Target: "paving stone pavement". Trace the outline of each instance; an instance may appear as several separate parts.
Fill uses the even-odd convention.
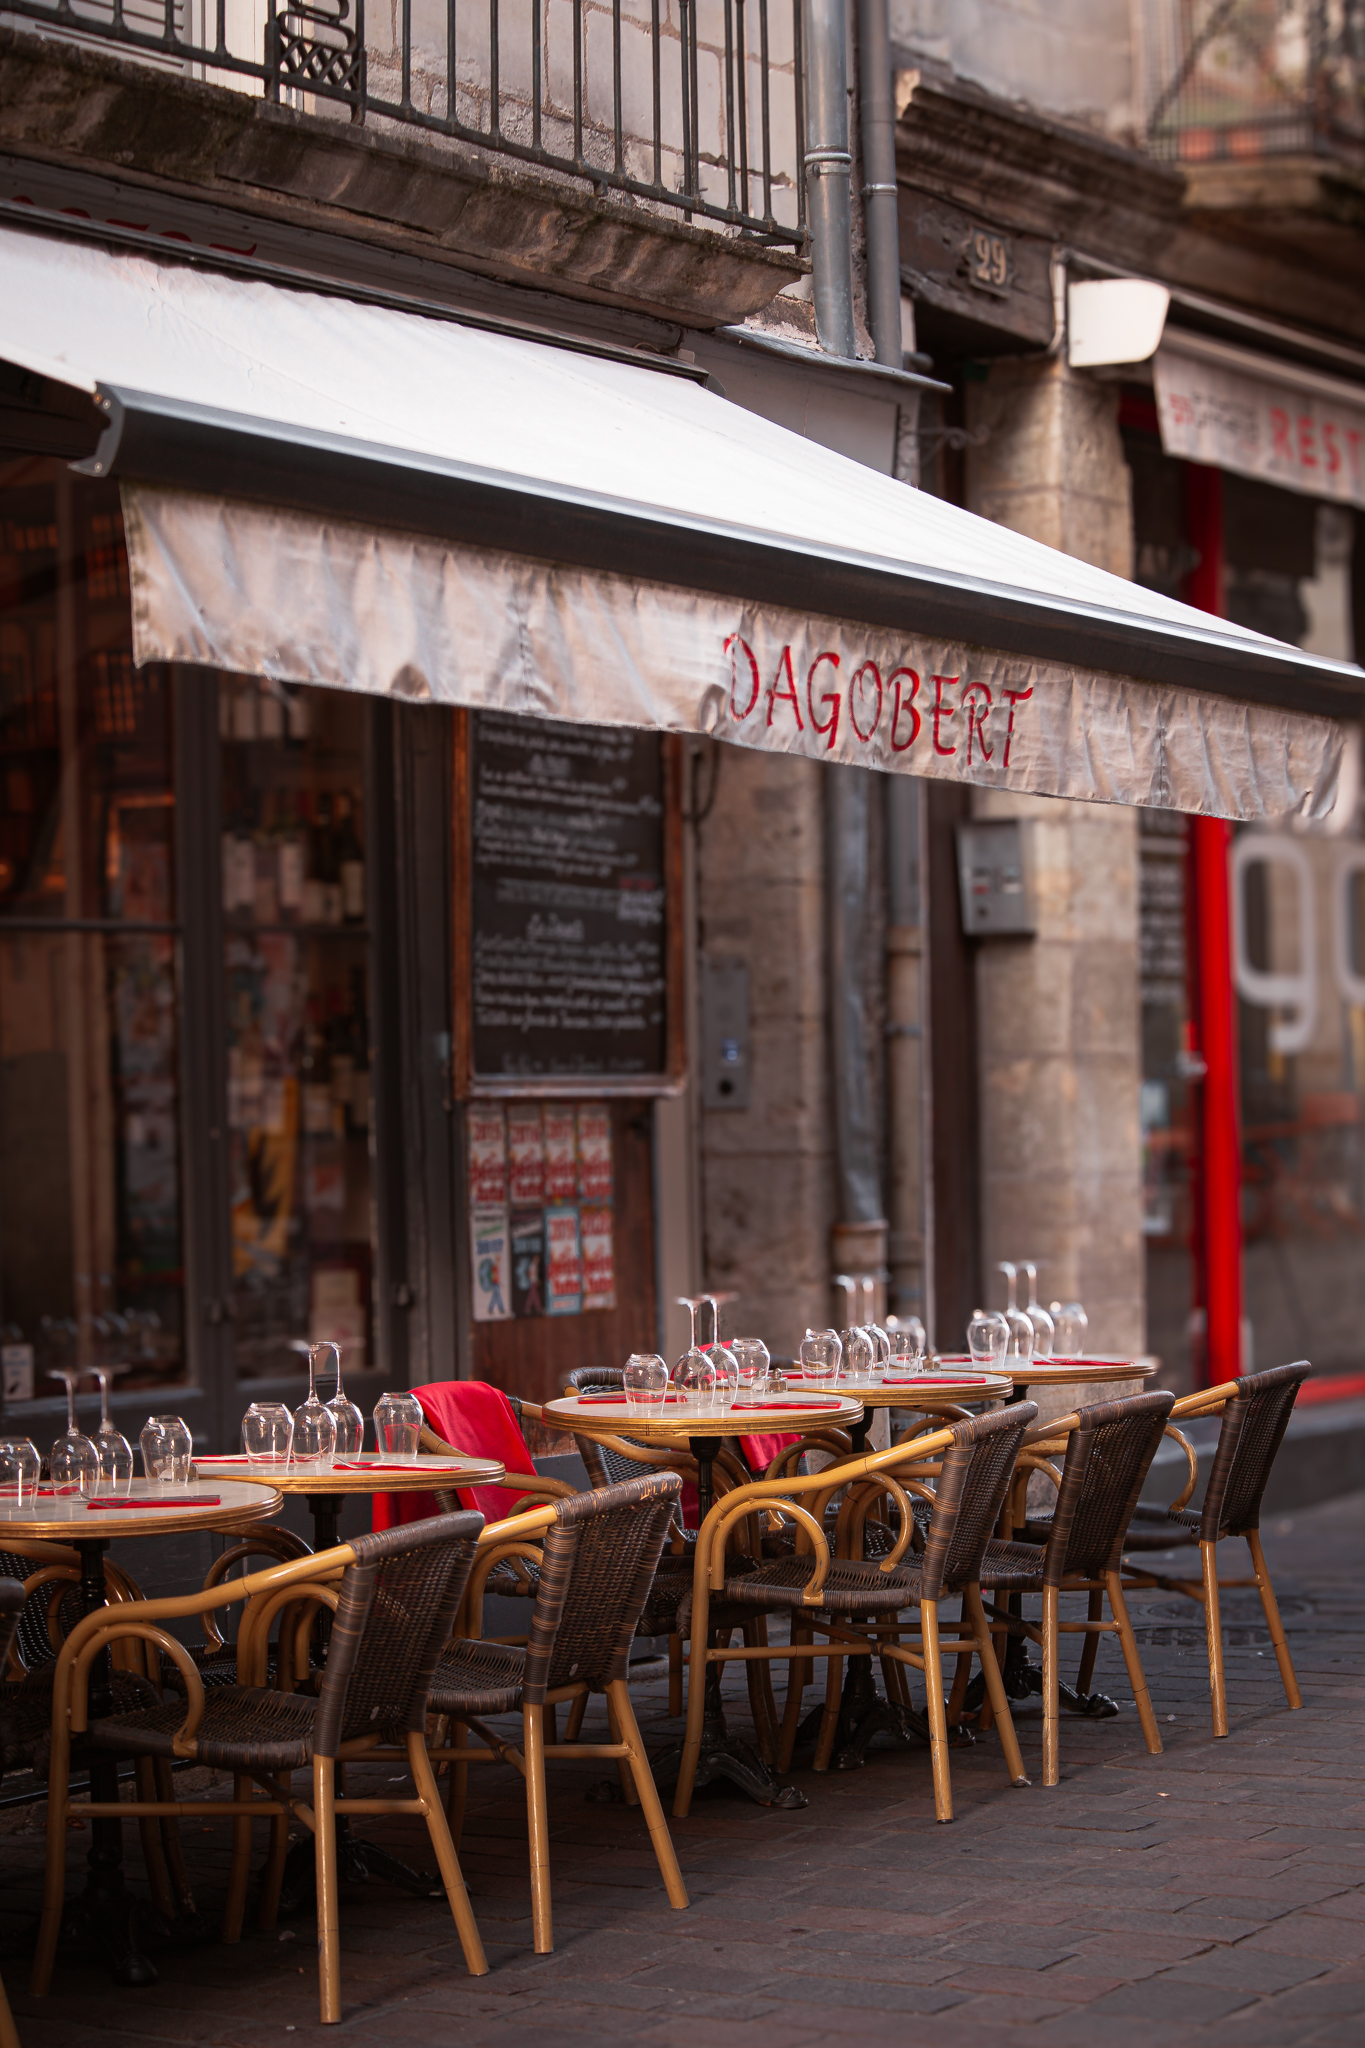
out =
[[[940,2048],[986,2048],[1044,2038],[1056,2048],[1282,2048],[1361,2048],[1365,2040],[1365,1736],[1365,1493],[1271,1522],[1265,1533],[1306,1706],[1288,1713],[1252,1592],[1226,1596],[1231,1736],[1211,1738],[1199,1610],[1158,1594],[1134,1606],[1166,1751],[1149,1759],[1139,1737],[1117,1648],[1103,1643],[1096,1682],[1125,1704],[1121,1719],[1095,1725],[1064,1715],[1062,1785],[1009,1788],[994,1737],[952,1757],[955,1823],[935,1825],[927,1751],[875,1750],[862,1771],[797,1778],[811,1801],[801,1812],[763,1811],[725,1793],[701,1797],[673,1832],[692,1901],[686,1913],[668,1909],[638,1812],[584,1796],[611,1766],[567,1761],[550,1775],[556,1953],[532,1954],[521,1781],[498,1766],[475,1774],[462,1858],[492,1968],[481,1981],[467,1977],[445,1905],[375,1885],[342,1893],[344,2022],[318,2025],[312,1924],[305,1917],[237,1946],[158,1951],[159,1984],[143,1991],[114,1989],[89,1959],[64,1954],[53,1995],[37,2002],[23,1990],[42,1869],[41,1837],[11,1833],[0,1845],[0,1926],[5,1974],[25,2048],[126,2048],[133,2043],[292,2048],[325,2040],[479,2048],[583,2048],[591,2040],[637,2039],[664,2048],[819,2048],[852,2040],[899,2042],[922,2026]],[[221,1907],[228,1862],[228,1823],[185,1822],[186,1851],[206,1918]],[[420,1821],[362,1824],[410,1861],[426,1861]],[[650,1744],[667,1738],[666,1691],[657,1677],[635,1688]],[[1025,1762],[1040,1775],[1038,1718],[1020,1715]],[[72,1829],[69,1870],[78,1880],[89,1836]],[[130,1878],[142,1882],[136,1830],[127,1829]],[[731,1719],[748,1725],[736,1675]]]

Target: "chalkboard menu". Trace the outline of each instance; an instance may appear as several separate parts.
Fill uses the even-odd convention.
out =
[[[478,712],[470,718],[468,737],[468,1043],[471,1080],[626,1082],[632,1077],[662,1077],[669,1068],[668,828],[664,742],[655,734]]]

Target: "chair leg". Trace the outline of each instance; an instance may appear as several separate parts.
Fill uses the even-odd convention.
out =
[[[589,1700],[589,1694],[585,1691],[571,1702],[566,1724],[565,1739],[566,1744],[577,1743],[580,1737],[583,1722]]]
[[[1250,1551],[1258,1589],[1289,1708],[1300,1709],[1303,1703],[1289,1651],[1275,1593],[1265,1560],[1258,1529],[1247,1533],[1246,1539]]]
[[[1084,1638],[1076,1682],[1076,1690],[1083,1695],[1090,1694],[1100,1640],[1098,1632],[1090,1631]],[[1087,1618],[1092,1623],[1103,1619],[1103,1592],[1097,1587],[1089,1591]]]
[[[0,1982],[0,2048],[21,2048],[21,2044],[4,1988]]]
[[[674,1794],[673,1811],[675,1817],[683,1818],[688,1815],[704,1730],[708,1670],[707,1653],[709,1642],[709,1603],[699,1599],[694,1607],[699,1606],[704,1610],[696,1618],[691,1640],[689,1679],[687,1691],[687,1719],[680,1770]]]
[[[985,1705],[991,1708],[1011,1782],[1017,1785],[1027,1785],[1029,1781],[1026,1775],[995,1649],[995,1639],[990,1632],[979,1586],[967,1588],[963,1598],[976,1640],[987,1693]],[[937,1617],[935,1613],[935,1648],[937,1652]]]
[[[1151,1701],[1121,1582],[1118,1571],[1106,1574],[1106,1584],[1111,1611],[1118,1626],[1119,1639],[1143,1734],[1149,1754],[1162,1754],[1163,1746]]]
[[[488,1964],[453,1842],[441,1804],[439,1793],[423,1734],[410,1731],[408,1738],[408,1758],[416,1790],[427,1806],[427,1826],[468,1969],[473,1976],[487,1975]]]
[[[1216,1555],[1216,1543],[1201,1541],[1200,1545],[1214,1737],[1225,1737],[1228,1732],[1226,1689],[1221,1632]]]
[[[252,1821],[248,1814],[234,1817],[232,1858],[227,1899],[225,1904],[221,1938],[224,1944],[231,1945],[240,1941],[250,1874],[250,1861]],[[254,1793],[253,1780],[245,1774],[235,1773],[233,1799],[238,1802],[250,1800]]]
[[[825,1702],[817,1741],[814,1765],[816,1771],[828,1771],[837,1734],[842,1691],[842,1683],[845,1658],[832,1656],[826,1660]]]
[[[319,1966],[320,2017],[323,2024],[337,2024],[342,2017],[340,1967],[338,1877],[336,1852],[335,1759],[314,1754],[313,1763],[313,1799]]]
[[[608,1686],[608,1702],[614,1705],[616,1723],[621,1732],[620,1739],[628,1746],[628,1759],[670,1904],[677,1909],[687,1908],[689,1901],[627,1687],[624,1680],[614,1680]]]
[[[446,1810],[448,1830],[457,1850],[461,1842],[465,1814],[468,1782],[468,1767],[452,1759],[449,1763],[446,1802]],[[449,1734],[451,1746],[456,1752],[469,1749],[469,1732],[463,1721],[451,1720]]]
[[[272,1930],[276,1924],[289,1844],[289,1813],[287,1805],[291,1781],[286,1773],[271,1780],[276,1796],[281,1802],[284,1810],[272,1817],[269,1853],[263,1875],[257,1917],[257,1927],[262,1931]]]
[[[932,1766],[936,1816],[940,1823],[949,1823],[953,1818],[946,1717],[939,1638],[937,1602],[925,1601],[921,1605],[923,1656],[931,1740]]]
[[[185,1859],[179,1819],[172,1816],[162,1816],[159,1822],[161,1843],[179,1913],[186,1921],[197,1917],[197,1908]],[[173,1802],[176,1795],[170,1759],[160,1758],[154,1761],[154,1776],[158,1800],[164,1804]]]
[[[624,1800],[627,1805],[633,1806],[638,1804],[638,1795],[636,1791],[633,1773],[628,1758],[617,1758],[617,1767]],[[611,1694],[609,1690],[606,1701],[610,1741],[614,1744],[620,1743],[623,1739],[618,1723]]]
[[[30,1984],[31,1993],[39,1997],[48,1991],[56,1955],[64,1906],[67,1844],[67,1802],[69,1782],[69,1734],[63,1717],[54,1728],[49,1761],[47,1837],[43,1907]]]
[[[777,1769],[784,1773],[790,1770],[804,1697],[805,1675],[811,1661],[794,1656],[788,1663],[788,1682],[780,1731]],[[798,1613],[793,1612],[791,1623],[791,1646],[810,1639],[810,1624]]]
[[[683,1710],[683,1662],[681,1637],[675,1633],[668,1636],[668,1713],[670,1718],[681,1717]]]
[[[1059,1781],[1059,1681],[1058,1663],[1060,1646],[1059,1633],[1059,1598],[1057,1586],[1044,1586],[1042,1596],[1043,1732],[1043,1782],[1046,1787],[1056,1786]]]
[[[776,1763],[776,1716],[771,1684],[769,1665],[765,1660],[745,1660],[744,1666],[749,1703],[759,1750],[765,1762],[770,1766]],[[747,1648],[765,1646],[767,1640],[766,1617],[760,1614],[743,1625],[742,1639]]]
[[[138,1819],[139,1834],[148,1883],[154,1906],[164,1921],[171,1923],[176,1918],[176,1905],[163,1851],[162,1836],[157,1817],[145,1812]],[[152,1758],[142,1757],[135,1760],[136,1793],[139,1802],[150,1805],[156,1802],[157,1790]]]
[[[523,1752],[526,1768],[526,1787],[534,1948],[537,1954],[553,1953],[553,1933],[542,1707],[525,1705],[523,1709]]]

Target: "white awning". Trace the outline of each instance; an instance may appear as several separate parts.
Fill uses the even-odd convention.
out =
[[[136,659],[186,661],[287,680],[582,721],[708,732],[747,745],[998,787],[1252,818],[1331,808],[1344,718],[1360,715],[1365,676],[1177,604],[879,475],[730,404],[687,374],[373,305],[14,231],[0,231],[0,357],[99,396],[111,422],[91,469],[120,477],[128,520]]]

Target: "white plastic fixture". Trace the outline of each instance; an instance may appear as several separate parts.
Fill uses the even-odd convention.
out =
[[[1138,279],[1115,279],[1071,283],[1068,290],[1068,363],[1073,368],[1144,362],[1154,355],[1162,339],[1171,294],[1160,284]]]

